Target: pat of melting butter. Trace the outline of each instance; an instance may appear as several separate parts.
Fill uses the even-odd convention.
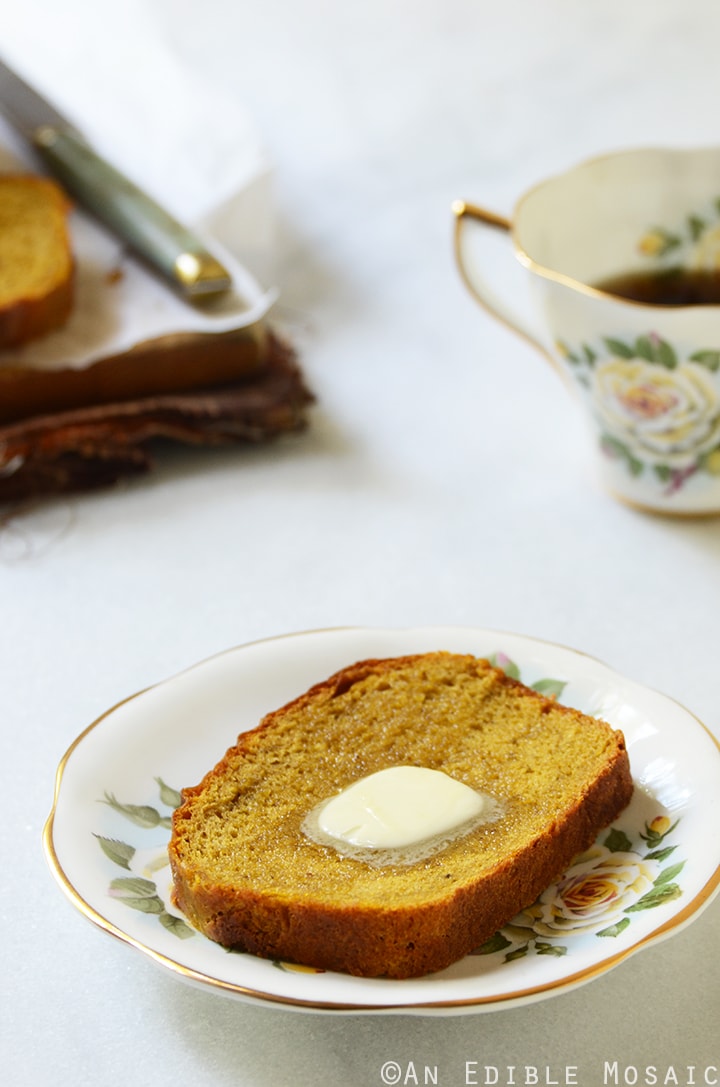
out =
[[[471,788],[440,771],[414,766],[395,766],[372,774],[354,783],[326,803],[317,813],[317,826],[321,833],[338,842],[363,849],[402,849],[432,839],[440,838],[480,817],[486,805],[485,798]]]

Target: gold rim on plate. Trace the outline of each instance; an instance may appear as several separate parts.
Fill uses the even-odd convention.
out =
[[[626,680],[598,658],[569,647],[527,636],[470,627],[406,628],[381,628],[343,627],[302,631],[256,640],[227,649],[183,670],[166,680],[145,688],[122,700],[103,713],[77,736],[60,760],[56,773],[52,807],[43,829],[42,841],[45,855],[52,873],[71,903],[89,920],[99,928],[146,955],[186,981],[231,995],[267,1004],[311,1010],[377,1014],[395,1011],[414,1012],[452,1010],[498,1010],[573,989],[607,972],[637,952],[676,933],[697,917],[720,889],[720,863],[692,900],[658,927],[616,953],[573,973],[539,984],[505,992],[443,1000],[415,1001],[360,1002],[307,999],[267,991],[214,976],[184,964],[145,943],[109,920],[82,895],[65,872],[54,841],[55,819],[66,769],[73,754],[82,742],[121,708],[165,683],[170,683],[193,670],[227,655],[276,642],[327,634],[392,634],[412,636],[413,631],[448,631],[493,637],[499,641],[509,637],[583,658]],[[642,685],[644,691],[661,697],[689,716],[710,739],[720,754],[720,742],[700,719],[675,699]]]

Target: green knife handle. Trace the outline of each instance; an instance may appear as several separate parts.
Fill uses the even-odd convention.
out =
[[[175,286],[189,296],[203,295],[228,289],[231,284],[229,273],[190,231],[172,217],[146,194],[102,158],[75,132],[46,126],[35,132],[35,147],[48,166],[74,198],[123,239],[143,258]]]

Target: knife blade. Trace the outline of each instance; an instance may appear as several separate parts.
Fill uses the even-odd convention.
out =
[[[230,273],[198,237],[95,151],[78,130],[32,87],[0,60],[0,110],[17,131],[33,146],[45,165],[75,199],[123,240],[181,293],[191,299],[227,291],[232,285]]]

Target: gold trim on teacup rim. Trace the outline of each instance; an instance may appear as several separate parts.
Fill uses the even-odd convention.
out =
[[[517,221],[523,205],[540,189],[585,167],[590,167],[613,159],[635,155],[658,154],[681,157],[706,152],[717,151],[720,155],[720,147],[673,148],[654,146],[637,148],[627,148],[590,157],[534,183],[517,199],[510,219],[471,202],[460,199],[454,201],[451,207],[455,217],[456,254],[459,255],[459,234],[462,219],[469,218],[482,222],[486,225],[506,231],[509,235],[518,260],[525,268],[545,278],[590,296],[650,310],[680,311],[697,308],[699,303],[684,305],[642,302],[619,296],[559,271],[550,268],[531,257],[520,243],[517,236]],[[457,261],[464,279],[472,294],[487,308],[474,289],[461,261]],[[720,309],[720,302],[713,306],[703,302],[702,309]],[[536,344],[544,354],[550,355],[542,346]]]

